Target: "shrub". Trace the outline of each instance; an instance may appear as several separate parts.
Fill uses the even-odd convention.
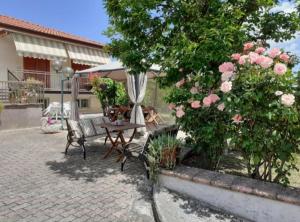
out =
[[[294,94],[297,86],[297,79],[288,67],[292,65],[292,61],[291,56],[279,49],[272,49],[267,53],[263,53],[267,50],[261,47],[257,47],[254,43],[245,43],[243,53],[237,53],[232,55],[232,62],[224,63],[218,67],[222,75],[222,82],[220,89],[224,95],[225,109],[230,115],[232,122],[228,127],[233,143],[242,153],[243,157],[246,162],[249,176],[254,178],[268,181],[279,182],[285,184],[289,183],[288,177],[291,169],[296,169],[293,159],[293,154],[296,153],[300,135],[299,116],[295,102],[295,98]]]
[[[211,90],[214,77],[212,73],[200,73],[188,76],[186,79],[183,79],[177,83],[175,87],[173,87],[172,91],[166,99],[170,103],[169,108],[173,110],[173,114],[176,115],[176,123],[180,125],[182,130],[186,132],[190,137],[190,143],[193,145],[195,154],[201,156],[201,165],[203,168],[215,170],[218,166],[221,156],[223,152],[225,137],[227,116],[225,112],[220,111],[220,99],[215,90]]]
[[[34,78],[30,77],[26,79],[25,82],[29,84],[30,86],[30,84],[37,85],[43,85],[43,82]]]
[[[90,79],[91,83],[93,87],[92,90],[93,94],[96,95],[100,102],[102,106],[104,112],[106,111],[109,106],[116,105],[124,105],[128,103],[128,99],[126,90],[123,83],[113,81],[112,79],[108,78],[102,78],[95,76],[91,78]]]

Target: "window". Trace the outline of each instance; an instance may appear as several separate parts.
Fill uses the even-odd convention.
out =
[[[24,75],[24,79],[33,78],[40,81],[44,83],[46,88],[49,88],[50,86],[50,60],[40,59],[27,57],[23,57],[23,63]]]
[[[89,100],[87,99],[79,99],[78,102],[78,107],[81,108],[89,108]]]
[[[79,71],[84,70],[92,67],[88,65],[86,65],[73,63],[73,62],[72,60],[71,66],[74,71]],[[89,82],[87,78],[79,78],[79,81],[80,89],[85,89],[85,84],[86,86]]]

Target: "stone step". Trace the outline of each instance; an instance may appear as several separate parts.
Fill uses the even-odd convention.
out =
[[[181,194],[176,193],[160,187],[155,186],[154,189],[153,194],[154,208],[156,212],[158,220],[161,222],[216,222],[246,222],[247,220],[242,219],[230,214],[223,212],[220,210],[208,205],[209,204],[204,203]]]

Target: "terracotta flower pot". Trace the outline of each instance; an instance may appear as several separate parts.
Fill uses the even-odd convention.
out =
[[[173,149],[175,148],[165,148],[162,153],[162,157],[160,163],[161,167],[168,168],[169,168],[168,163],[170,164],[171,162],[175,167],[177,155],[179,153],[179,149],[177,148]]]

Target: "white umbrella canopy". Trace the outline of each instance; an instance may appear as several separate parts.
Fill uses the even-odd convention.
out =
[[[146,87],[147,83],[147,79],[152,79],[159,76],[164,76],[160,72],[160,66],[156,65],[152,65],[146,73],[147,74],[133,75],[128,75],[126,67],[119,61],[113,62],[77,72],[77,74],[82,75],[96,74],[100,77],[104,77],[110,78],[115,81],[120,81],[127,82],[129,96],[131,100],[135,105],[131,114],[131,118],[130,122],[144,125],[145,123],[144,117],[142,111],[140,104],[145,96]],[[139,130],[144,133],[145,127]]]
[[[101,65],[81,71],[75,72],[81,75],[87,75],[91,73],[96,73],[101,77],[107,77],[112,79],[116,81],[127,81],[126,68],[127,67],[123,66],[122,62],[117,61],[106,64],[102,65]],[[161,76],[159,73],[160,72],[160,68],[159,66],[154,64],[150,68],[148,72],[147,70],[147,75],[148,79],[152,79],[156,77]]]

